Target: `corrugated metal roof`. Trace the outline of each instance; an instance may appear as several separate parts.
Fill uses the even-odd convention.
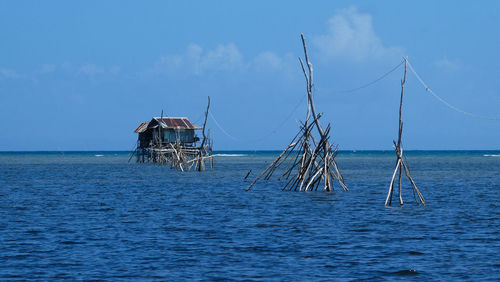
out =
[[[141,133],[143,132],[148,128],[149,122],[143,122],[137,127],[138,128],[133,131],[136,133]]]
[[[200,127],[195,125],[189,121],[186,117],[164,117],[162,118],[158,117],[154,117],[156,118],[152,118],[161,124],[162,128],[167,129],[200,129]]]
[[[192,123],[185,117],[155,117],[149,122],[143,122],[133,131],[136,133],[140,133],[144,132],[148,129],[153,129],[158,127],[159,123],[163,129],[192,129],[197,130],[202,128]]]

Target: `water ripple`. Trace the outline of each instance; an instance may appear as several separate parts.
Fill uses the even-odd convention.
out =
[[[418,207],[412,201],[409,186],[405,186],[406,205],[385,208],[383,204],[394,160],[392,154],[359,153],[339,156],[339,163],[350,188],[349,192],[321,193],[282,192],[280,181],[259,182],[250,192],[243,192],[248,183],[242,179],[250,169],[256,172],[273,159],[273,154],[246,154],[238,156],[217,158],[215,171],[184,173],[153,165],[127,164],[127,155],[96,157],[92,154],[52,155],[0,155],[0,279],[7,280],[211,280],[368,280],[499,280],[500,248],[498,230],[500,219],[499,201],[500,158],[483,157],[481,153],[423,153],[409,156],[413,175],[428,202],[426,207]]]

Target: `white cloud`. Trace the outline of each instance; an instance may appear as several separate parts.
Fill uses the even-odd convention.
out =
[[[186,51],[184,60],[185,60],[187,65],[191,67],[191,71],[196,74],[198,74],[201,72],[200,65],[201,58],[203,50],[201,47],[195,44],[189,44]]]
[[[73,75],[87,77],[95,77],[101,75],[116,75],[120,74],[122,70],[120,66],[112,66],[108,67],[100,66],[94,63],[86,63],[79,65],[75,65],[69,62],[65,62],[61,64],[45,64],[41,66],[37,72],[39,74],[48,74],[56,72],[61,72]]]
[[[5,77],[3,78],[14,79],[19,78],[22,76],[15,71],[10,69],[3,68],[0,68],[0,76]]]
[[[185,52],[182,54],[172,54],[160,57],[159,61],[156,62],[151,72],[157,74],[171,74],[173,73],[194,74],[198,75],[203,73],[215,71],[231,71],[245,68],[242,54],[234,44],[230,43],[225,45],[219,45],[213,50],[204,51],[199,45],[193,44],[188,45]]]
[[[78,73],[81,74],[89,76],[93,76],[97,75],[102,74],[105,72],[103,68],[99,67],[94,64],[84,64],[78,69]]]
[[[252,63],[258,69],[276,70],[280,70],[283,68],[284,64],[283,59],[274,53],[273,52],[265,51],[266,52],[262,52],[255,57]]]
[[[400,47],[388,47],[384,46],[381,40],[376,34],[372,24],[372,18],[370,14],[360,13],[355,6],[338,11],[332,18],[328,19],[328,31],[326,34],[314,37],[312,41],[315,47],[319,49],[322,56],[328,59],[341,59],[353,61],[358,61],[389,58],[401,56],[403,52]]]
[[[155,63],[152,72],[157,74],[170,73],[180,72],[180,71],[184,72],[186,71],[190,73],[199,74],[200,72],[200,63],[202,51],[201,47],[195,44],[189,44],[184,54],[179,55],[175,54],[160,57],[159,61]]]
[[[199,75],[216,72],[252,71],[279,72],[288,73],[293,65],[295,69],[297,61],[296,57],[289,53],[282,56],[270,51],[263,51],[248,60],[244,60],[244,57],[235,44],[230,43],[225,45],[219,45],[215,48],[211,50],[205,50],[197,44],[190,44],[182,54],[171,54],[163,56],[156,62],[152,68],[146,71],[146,73],[157,75],[172,75],[176,74],[183,75]]]
[[[440,69],[446,70],[449,71],[457,71],[461,69],[462,68],[462,64],[460,61],[456,60],[450,60],[446,58],[444,58],[434,62],[434,66]]]
[[[265,51],[260,53],[252,59],[248,65],[250,70],[265,73],[282,74],[287,76],[291,76],[296,75],[300,68],[298,60],[296,56],[291,53],[288,53],[283,56],[277,55],[275,52]]]
[[[46,74],[54,72],[56,70],[56,66],[53,64],[46,64],[42,65],[42,66],[39,72],[39,73],[44,74]]]
[[[237,47],[233,44],[226,45],[218,45],[215,50],[208,51],[206,55],[201,58],[200,66],[203,69],[226,70],[229,71],[241,68],[243,65],[243,60],[242,56]]]

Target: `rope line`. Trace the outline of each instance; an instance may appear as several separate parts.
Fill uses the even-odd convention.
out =
[[[368,87],[378,82],[386,77],[393,72],[397,70],[400,66],[404,64],[404,60],[403,60],[399,63],[393,68],[379,77],[372,81],[355,88],[343,90],[333,91],[328,91],[328,94],[338,94],[351,93]]]
[[[305,94],[298,102],[292,110],[284,120],[277,126],[271,131],[267,134],[260,138],[254,141],[259,143],[264,140],[266,139],[270,136],[274,134],[287,122],[288,122],[299,107],[299,105],[300,107],[307,96]]]
[[[225,131],[215,118],[212,113],[212,111],[209,111],[209,114],[219,129],[227,136],[232,139],[236,141],[237,139],[238,141],[238,139],[234,137]]]
[[[414,69],[410,63],[408,60],[408,65],[413,74],[415,75],[417,79],[424,87],[427,93],[428,91],[432,96],[445,105],[449,108],[459,113],[470,116],[475,118],[489,120],[500,120],[500,118],[498,117],[492,117],[484,116],[465,111],[454,106],[442,98],[438,95],[428,86]]]
[[[358,87],[346,90],[334,91],[328,93],[333,93],[337,94],[348,93],[354,92],[365,88],[370,86],[378,82],[386,77],[390,74],[397,70],[400,66],[404,64],[404,60],[403,60],[390,70],[374,80],[368,83],[362,85]],[[291,119],[293,115],[300,106],[307,96],[308,95],[304,95],[298,102],[295,106],[283,121],[271,131],[267,134],[262,137],[252,142],[260,142],[267,138],[278,131],[283,125]],[[239,140],[225,131],[212,114],[212,112],[209,112],[212,118],[216,124],[219,129],[227,136],[234,140]],[[315,88],[316,91],[316,87]]]
[[[192,121],[193,124],[197,124],[202,119],[204,114],[202,114],[204,113],[200,114],[198,118],[196,120]]]
[[[374,80],[358,87],[346,90],[335,91],[329,92],[330,94],[334,93],[336,94],[349,93],[357,91],[363,89],[372,85],[378,82],[386,77],[393,72],[397,70],[400,66],[404,64],[405,60],[403,60],[390,70]],[[259,142],[271,135],[277,132],[278,129],[280,128],[290,119],[307,96],[303,96],[299,101],[297,104],[289,114],[277,127],[264,137],[257,140],[255,142]],[[316,88],[314,85],[314,89],[316,90]]]
[[[445,100],[435,93],[423,80],[410,63],[411,62],[407,61],[409,68],[415,76],[425,89],[427,93],[428,92],[435,98],[449,108],[459,113],[470,116],[475,118],[489,120],[500,120],[500,117],[492,117],[484,116],[465,111],[456,107]],[[336,94],[351,93],[368,87],[378,82],[386,77],[390,74],[397,70],[397,69],[406,62],[403,60],[390,70],[379,77],[372,81],[355,88],[345,90],[333,91],[329,91],[328,94]],[[282,122],[277,126],[271,132],[256,140],[253,142],[259,142],[267,138],[278,131],[293,115],[302,103],[307,96],[303,96],[292,110]],[[240,140],[230,134],[221,126],[212,113],[212,110],[209,113],[212,119],[218,128],[228,137],[236,141]]]

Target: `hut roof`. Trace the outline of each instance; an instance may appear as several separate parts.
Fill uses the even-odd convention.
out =
[[[202,129],[198,126],[197,126],[190,122],[188,118],[184,117],[154,117],[151,122],[150,122],[148,127],[151,128],[156,126],[156,128],[158,124],[164,129]],[[154,121],[156,121],[156,125],[155,123]]]
[[[137,127],[138,128],[133,131],[136,133],[140,133],[144,132],[148,128],[149,122],[143,122]]]
[[[152,129],[156,128],[160,125],[164,129],[177,129],[184,130],[188,129],[195,130],[202,128],[190,122],[188,118],[184,117],[155,117],[149,122],[143,122],[133,131],[136,133],[143,133],[148,129]]]

